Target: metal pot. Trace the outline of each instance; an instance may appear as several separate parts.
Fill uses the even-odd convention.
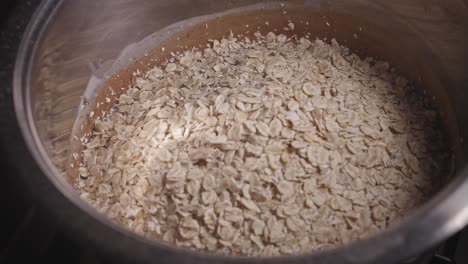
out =
[[[228,263],[391,263],[418,255],[459,230],[468,223],[468,171],[463,169],[467,159],[468,146],[463,139],[468,137],[468,112],[465,108],[465,100],[468,96],[468,4],[461,0],[430,1],[408,0],[359,0],[310,0],[277,2],[256,0],[220,1],[211,0],[131,1],[121,0],[75,1],[48,0],[42,3],[30,23],[21,45],[16,62],[13,87],[14,106],[21,136],[13,125],[10,129],[9,157],[17,167],[26,186],[67,230],[86,244],[91,244],[130,262],[189,263],[223,262]],[[218,27],[206,34],[215,37],[227,33],[230,28],[249,23],[255,24],[268,16],[269,10],[283,8],[289,12],[283,19],[297,18],[310,19],[312,36],[335,38],[360,54],[376,56],[388,60],[434,97],[444,117],[455,156],[456,176],[447,179],[447,185],[429,201],[401,222],[372,237],[331,250],[296,256],[265,258],[230,257],[198,253],[141,237],[111,222],[83,201],[67,180],[65,173],[70,153],[70,140],[80,104],[93,93],[89,83],[102,84],[109,73],[116,72],[132,65],[130,60],[139,58],[138,50],[149,42],[147,36],[164,41],[165,35],[176,32],[174,24],[183,21],[201,21],[208,19]],[[183,43],[196,43],[207,36],[195,35],[188,30]],[[209,15],[221,13],[232,17],[227,20]],[[257,12],[245,15],[253,7]],[[280,20],[269,21],[281,25]]]

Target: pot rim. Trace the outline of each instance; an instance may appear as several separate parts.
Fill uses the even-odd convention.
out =
[[[29,89],[32,65],[40,37],[64,0],[48,0],[42,2],[31,20],[22,39],[15,65],[13,80],[13,98],[17,121],[21,131],[17,142],[11,142],[10,148],[24,149],[23,153],[14,152],[13,157],[15,161],[21,160],[30,166],[17,166],[23,181],[28,184],[37,199],[74,235],[110,253],[131,261],[154,262],[170,263],[176,261],[202,263],[209,261],[232,263],[302,263],[306,262],[317,263],[377,263],[387,263],[413,257],[460,230],[468,223],[468,202],[466,196],[468,192],[468,169],[461,170],[453,180],[441,191],[426,203],[400,222],[371,237],[326,251],[291,256],[271,257],[251,257],[215,255],[193,251],[142,237],[114,223],[83,200],[79,196],[60,174],[49,159],[41,142],[33,121]]]

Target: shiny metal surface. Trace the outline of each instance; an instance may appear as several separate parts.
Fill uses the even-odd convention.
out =
[[[37,177],[46,177],[55,185],[55,190],[66,197],[75,211],[71,215],[87,214],[92,217],[85,222],[93,225],[92,232],[86,233],[88,228],[72,217],[67,220],[98,244],[121,249],[121,254],[129,254],[142,261],[161,258],[161,262],[201,262],[212,261],[235,262],[348,263],[388,263],[414,256],[451,235],[468,223],[468,171],[463,169],[466,163],[468,147],[463,139],[468,137],[468,112],[465,101],[468,96],[468,10],[466,2],[459,0],[442,1],[398,0],[393,1],[379,0],[320,0],[286,1],[286,6],[294,6],[317,12],[325,18],[333,19],[344,26],[326,34],[337,34],[346,39],[347,32],[345,15],[352,18],[348,25],[357,26],[359,20],[370,37],[365,40],[349,41],[348,46],[357,50],[365,48],[364,52],[390,60],[402,71],[435,96],[445,116],[452,140],[452,146],[457,156],[457,176],[432,199],[409,217],[376,236],[329,251],[298,256],[275,258],[259,258],[225,257],[200,254],[142,238],[112,223],[80,199],[64,177],[70,146],[70,138],[82,96],[91,78],[105,78],[106,72],[125,48],[172,24],[195,17],[209,15],[236,8],[265,3],[279,7],[281,2],[247,0],[229,1],[200,0],[194,1],[188,0],[154,1],[150,0],[128,1],[124,0],[70,1],[49,0],[43,2],[24,37],[17,60],[14,79],[14,98],[17,117],[24,137],[29,149],[42,171]],[[111,238],[120,238],[112,245],[108,245]],[[318,23],[320,16],[314,15],[314,21]]]

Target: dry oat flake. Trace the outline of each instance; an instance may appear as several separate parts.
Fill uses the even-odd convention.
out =
[[[445,164],[448,156],[438,124],[437,113],[406,79],[400,76],[385,62],[360,58],[333,40],[328,44],[322,40],[294,39],[272,33],[263,36],[257,32],[254,39],[228,37],[212,41],[208,48],[190,50],[178,55],[170,62],[149,71],[123,94],[110,112],[95,121],[95,128],[85,147],[77,185],[82,197],[113,220],[142,235],[199,250],[231,255],[266,256],[295,254],[332,247],[368,236],[383,229],[422,203],[433,190],[435,180],[445,173]]]

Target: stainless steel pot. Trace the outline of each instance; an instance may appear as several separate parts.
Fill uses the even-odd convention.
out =
[[[12,158],[18,166],[23,180],[36,196],[71,233],[96,246],[130,261],[169,263],[173,262],[196,263],[214,262],[239,263],[391,263],[416,256],[459,230],[468,223],[468,170],[463,169],[467,161],[468,146],[463,138],[468,138],[468,111],[465,106],[468,92],[468,4],[462,0],[427,1],[413,0],[354,0],[310,0],[278,2],[255,0],[220,1],[210,0],[158,0],[133,0],[68,1],[50,0],[42,3],[34,16],[22,41],[15,68],[13,94],[17,120],[21,130],[22,140],[18,134],[10,145]],[[198,253],[142,238],[112,223],[79,198],[78,194],[67,181],[65,174],[70,148],[70,140],[80,104],[90,91],[90,83],[101,83],[110,72],[118,71],[132,63],[125,60],[138,58],[138,53],[127,52],[148,41],[147,36],[164,39],[177,22],[218,13],[249,9],[253,4],[259,11],[254,18],[242,17],[255,23],[257,15],[272,8],[285,8],[302,17],[307,16],[314,25],[311,34],[321,37],[334,37],[357,52],[381,57],[390,61],[435,98],[444,117],[456,160],[455,165],[457,173],[438,194],[402,222],[377,235],[333,250],[297,256],[268,258],[226,257]],[[228,25],[219,24],[213,35],[229,31]],[[187,41],[198,37],[185,35]],[[330,21],[330,29],[324,25]]]

